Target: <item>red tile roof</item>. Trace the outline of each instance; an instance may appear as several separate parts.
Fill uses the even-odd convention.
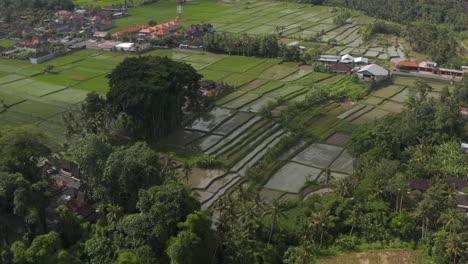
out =
[[[412,67],[419,67],[419,66],[416,62],[400,61],[402,62],[398,62],[397,65],[397,66]]]
[[[37,39],[33,41],[26,41],[19,43],[25,46],[27,46],[36,45],[40,43],[40,41],[41,40]]]
[[[112,35],[112,36],[117,37],[130,33],[137,32],[135,31],[140,31],[141,27],[140,26],[136,26],[134,27],[120,31],[117,32]]]
[[[82,207],[86,205],[86,203],[75,199],[73,199],[66,202],[65,201],[65,206],[67,206],[71,211],[76,212]]]
[[[107,20],[104,20],[100,21],[100,24],[111,24],[114,22]]]

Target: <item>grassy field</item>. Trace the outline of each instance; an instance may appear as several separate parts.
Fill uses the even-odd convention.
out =
[[[0,47],[10,47],[15,45],[17,43],[13,41],[3,40],[1,41],[0,42]]]

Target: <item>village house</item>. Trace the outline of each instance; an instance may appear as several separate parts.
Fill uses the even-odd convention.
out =
[[[357,72],[359,79],[369,79],[374,80],[377,82],[383,81],[388,79],[389,76],[389,72],[385,69],[376,64],[371,64],[363,67]]]
[[[111,35],[109,34],[111,33],[104,31],[96,31],[95,33],[94,31],[93,37],[96,38],[105,38]]]
[[[113,21],[107,20],[98,21],[96,26],[99,31],[105,31],[115,27],[115,22]]]
[[[396,67],[401,71],[405,71],[410,72],[412,71],[422,73],[431,73],[435,75],[443,76],[448,77],[463,77],[464,72],[463,71],[455,70],[451,69],[439,68],[436,66],[437,64],[433,62],[423,62],[419,64],[415,62],[403,61],[397,63]]]
[[[140,26],[136,26],[131,28],[130,28],[116,32],[117,33],[112,34],[113,37],[118,37],[116,38],[123,36],[132,34],[140,31],[142,27]]]

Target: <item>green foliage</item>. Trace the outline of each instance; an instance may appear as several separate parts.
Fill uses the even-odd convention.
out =
[[[172,238],[166,251],[171,261],[170,264],[188,264],[192,263],[192,259],[195,257],[198,252],[194,250],[200,246],[201,242],[200,238],[195,234],[189,231],[182,231],[178,233],[177,237]]]
[[[315,72],[328,73],[332,73],[332,68],[330,64],[314,62],[314,63],[311,64]]]
[[[397,212],[393,213],[392,219],[390,225],[392,229],[393,232],[397,234],[400,238],[407,240],[409,240],[414,237],[414,231],[416,226],[413,217],[405,210],[407,209],[403,209],[402,211],[397,213]]]
[[[456,51],[458,47],[457,42],[452,34],[450,34],[450,30],[444,26],[439,26],[428,23],[418,22],[411,25],[408,31],[408,35],[409,41],[413,49],[418,52],[430,55],[434,60],[440,63],[445,63],[452,57],[456,55]]]
[[[223,33],[224,34],[205,34],[203,38],[203,44],[208,51],[226,53],[230,55],[256,56],[261,57],[275,58],[279,56],[281,52],[281,48],[278,42],[278,37],[274,34],[256,36],[252,36],[245,34],[239,35]]]
[[[226,162],[226,158],[219,156],[215,156],[207,154],[204,154],[197,156],[193,162],[193,166],[198,167],[196,168],[213,169],[221,169],[225,167]]]
[[[346,24],[348,19],[351,17],[351,12],[348,10],[341,10],[338,15],[333,19],[333,23],[341,26]]]
[[[108,76],[110,89],[107,95],[108,103],[113,106],[118,110],[126,113],[130,119],[132,128],[136,127],[143,130],[147,139],[154,140],[159,136],[166,135],[175,128],[180,125],[183,117],[182,107],[186,102],[186,95],[189,99],[190,105],[196,106],[199,96],[198,92],[199,86],[198,82],[202,77],[193,67],[185,63],[174,61],[166,57],[144,56],[146,57],[139,57],[127,58],[116,67]]]
[[[52,144],[48,136],[41,130],[32,126],[23,126],[25,127],[5,128],[0,131],[0,170],[2,170],[14,173],[20,173],[29,180],[33,180],[37,179],[36,175],[37,165],[40,159],[45,158],[52,153]]]
[[[344,250],[353,250],[359,242],[359,240],[356,236],[352,235],[346,235],[340,234],[335,241],[335,245],[339,247]]]

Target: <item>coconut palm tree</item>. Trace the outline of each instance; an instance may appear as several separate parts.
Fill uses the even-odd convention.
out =
[[[280,224],[281,218],[286,217],[284,213],[285,201],[282,199],[274,199],[270,205],[269,203],[269,207],[263,214],[263,216],[270,215],[270,218],[271,224],[269,237],[267,245],[268,246],[271,240],[272,234],[273,234],[273,230],[277,228],[280,228]]]
[[[449,208],[451,209],[447,209],[439,218],[438,221],[442,222],[445,224],[444,228],[449,228],[449,232],[451,233],[462,228],[463,226],[463,214],[458,210],[454,208]]]
[[[109,204],[107,207],[107,211],[106,218],[108,225],[111,225],[115,223],[122,218],[124,214],[123,212],[123,208],[117,205]]]
[[[312,215],[312,223],[314,227],[316,227],[320,234],[320,244],[319,244],[321,247],[323,240],[323,235],[326,230],[328,224],[329,225],[334,219],[335,218],[331,215],[329,210],[319,210],[321,211],[313,212]]]
[[[453,258],[453,263],[456,264],[458,259],[462,256],[468,253],[466,249],[466,246],[463,246],[464,243],[462,239],[462,234],[452,233],[450,233],[447,237],[446,244],[445,242],[446,253]]]

